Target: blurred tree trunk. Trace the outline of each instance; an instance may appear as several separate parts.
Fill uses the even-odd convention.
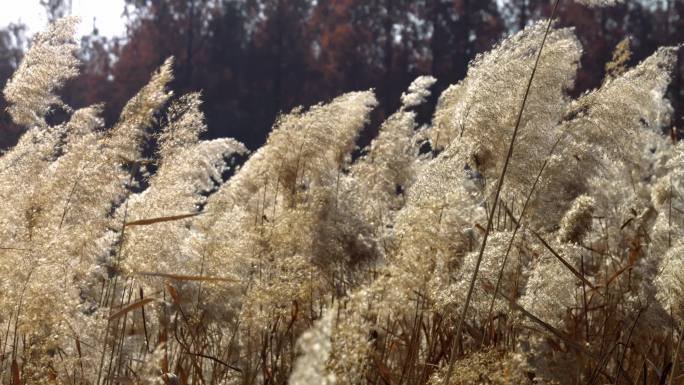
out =
[[[392,86],[392,71],[394,55],[394,41],[393,28],[394,24],[393,15],[393,2],[397,0],[386,0],[384,6],[386,14],[383,23],[385,41],[384,48],[384,64],[385,78],[384,83],[385,87],[384,98],[384,109],[387,111],[385,115],[389,115],[389,110],[393,103]]]
[[[521,0],[520,9],[519,21],[518,28],[519,30],[523,30],[527,24],[528,20],[528,5],[527,0]]]
[[[188,4],[187,21],[186,55],[185,72],[185,84],[190,85],[192,81],[193,67],[193,58],[195,27],[195,0],[187,0]]]

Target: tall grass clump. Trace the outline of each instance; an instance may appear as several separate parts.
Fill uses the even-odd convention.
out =
[[[419,125],[416,109],[427,101],[435,78],[419,76],[401,97],[401,107],[381,124],[377,137],[362,150],[355,143],[378,103],[372,90],[346,93],[328,102],[279,115],[265,144],[253,153],[233,139],[202,140],[205,127],[199,92],[173,96],[168,87],[173,78],[173,61],[168,58],[124,108],[114,127],[104,127],[100,104],[75,110],[59,98],[59,87],[79,73],[73,37],[77,20],[65,17],[37,36],[4,92],[12,119],[27,130],[17,145],[0,157],[0,384],[294,384],[676,384],[683,380],[681,344],[684,333],[684,146],[668,133],[672,112],[666,93],[679,47],[663,47],[634,67],[626,66],[629,46],[621,43],[602,85],[575,98],[570,97],[583,49],[571,28],[555,28],[552,21],[536,22],[472,60],[466,77],[442,92],[431,122]],[[53,126],[46,118],[59,108],[68,118]],[[615,1],[584,1],[589,6],[609,5]]]

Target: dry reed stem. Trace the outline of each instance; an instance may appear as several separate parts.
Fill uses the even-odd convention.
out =
[[[449,385],[450,380],[456,358],[456,350],[460,342],[462,333],[462,329],[467,313],[482,259],[492,225],[495,208],[501,192],[510,160],[512,156],[515,142],[522,118],[525,107],[532,84],[543,50],[546,40],[551,28],[560,0],[555,0],[555,2],[544,34],[542,40],[523,98],[521,105],[513,131],[508,150],[503,167],[496,189],[493,206],[489,214],[487,226],[481,245],[472,278],[471,278],[468,291],[461,315],[459,318],[449,360],[449,364],[444,381],[444,385]]]

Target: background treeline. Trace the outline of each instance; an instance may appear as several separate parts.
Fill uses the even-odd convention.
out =
[[[171,86],[177,94],[195,90],[202,90],[209,137],[233,136],[253,149],[263,143],[278,112],[328,99],[347,91],[375,88],[380,103],[373,120],[378,123],[399,106],[401,93],[416,76],[429,73],[438,79],[433,96],[465,76],[468,62],[477,54],[487,50],[503,36],[549,14],[551,5],[549,0],[158,0],[126,0],[127,35],[119,39],[106,39],[95,31],[82,39],[83,73],[66,87],[64,98],[68,104],[78,107],[101,102],[106,103],[105,116],[109,124],[117,117],[124,103],[147,81],[149,74],[169,56],[175,56],[176,78]],[[657,47],[684,41],[684,0],[631,0],[614,7],[592,9],[564,1],[559,13],[560,25],[574,26],[585,49],[574,94],[599,86],[614,47],[626,37],[630,38],[632,51],[630,63],[636,63],[651,54]],[[18,64],[30,39],[22,25],[11,25],[0,32],[0,87],[4,85]],[[684,131],[684,92],[681,81],[684,64],[681,52],[669,95],[675,108],[674,123],[680,134]],[[20,134],[5,111],[6,103],[0,98],[0,148],[12,147]],[[68,5],[62,0],[42,0],[50,15],[54,18],[67,13]],[[428,117],[436,101],[434,96],[421,113]],[[59,122],[61,113],[56,106],[52,119]],[[378,130],[375,123],[369,131]]]

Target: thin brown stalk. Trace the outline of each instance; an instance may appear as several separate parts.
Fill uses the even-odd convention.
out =
[[[533,230],[532,233],[544,246],[548,250],[569,270],[581,281],[591,288],[593,291],[597,288],[590,282],[578,271],[568,262],[555,250],[547,243],[542,236]]]
[[[149,342],[149,337],[147,327],[147,322],[144,304],[141,307],[142,319],[143,329],[145,337],[146,346],[144,347],[146,348],[145,353],[149,352],[150,343]],[[143,289],[141,286],[139,289],[140,301],[144,300],[144,294]]]
[[[189,213],[185,214],[153,218],[143,219],[138,220],[129,222],[125,224],[125,227],[138,226],[148,225],[165,222],[174,221],[180,220],[200,215],[203,213]]]
[[[112,320],[116,319],[134,310],[141,308],[145,305],[151,302],[156,301],[156,299],[148,297],[135,302],[127,306],[122,309],[111,315],[110,315],[109,319]]]
[[[586,285],[583,281],[582,288],[583,306],[583,310],[585,329],[585,341],[589,341],[590,332],[589,325],[589,320],[588,305],[586,291]],[[584,277],[585,272],[584,267],[584,255],[581,255],[581,272]]]
[[[72,198],[78,183],[79,175],[80,177],[80,171],[79,174],[75,179],[72,187],[65,203],[65,208],[64,206],[63,212],[61,216],[60,223],[58,228],[61,229],[65,218],[69,208],[71,201]]]
[[[623,364],[626,353],[629,347],[630,342],[635,328],[644,309],[645,308],[640,308],[630,329],[625,343],[622,350],[620,359],[618,361],[618,368],[616,368],[616,380],[615,385],[618,385],[620,378],[618,375],[617,371],[625,366]]]
[[[239,373],[240,373],[244,372],[239,368],[235,366],[229,364],[215,357],[210,356],[205,354],[190,352],[184,352],[184,354],[200,357],[204,358],[209,359],[217,363],[226,367]]]
[[[673,192],[672,183],[670,183],[669,194],[669,199],[668,220],[668,248],[672,247],[671,246],[671,235],[672,208]]]
[[[680,331],[676,348],[673,352],[673,356],[671,361],[672,363],[672,368],[668,383],[668,385],[672,385],[673,383],[674,377],[676,376],[678,368],[679,354],[682,342],[682,338],[684,335],[684,333],[682,333],[682,328],[680,324]]]
[[[182,281],[217,282],[238,282],[238,279],[219,277],[201,276],[197,276],[177,274],[166,273],[158,272],[137,272],[136,275],[165,278],[172,280]]]

